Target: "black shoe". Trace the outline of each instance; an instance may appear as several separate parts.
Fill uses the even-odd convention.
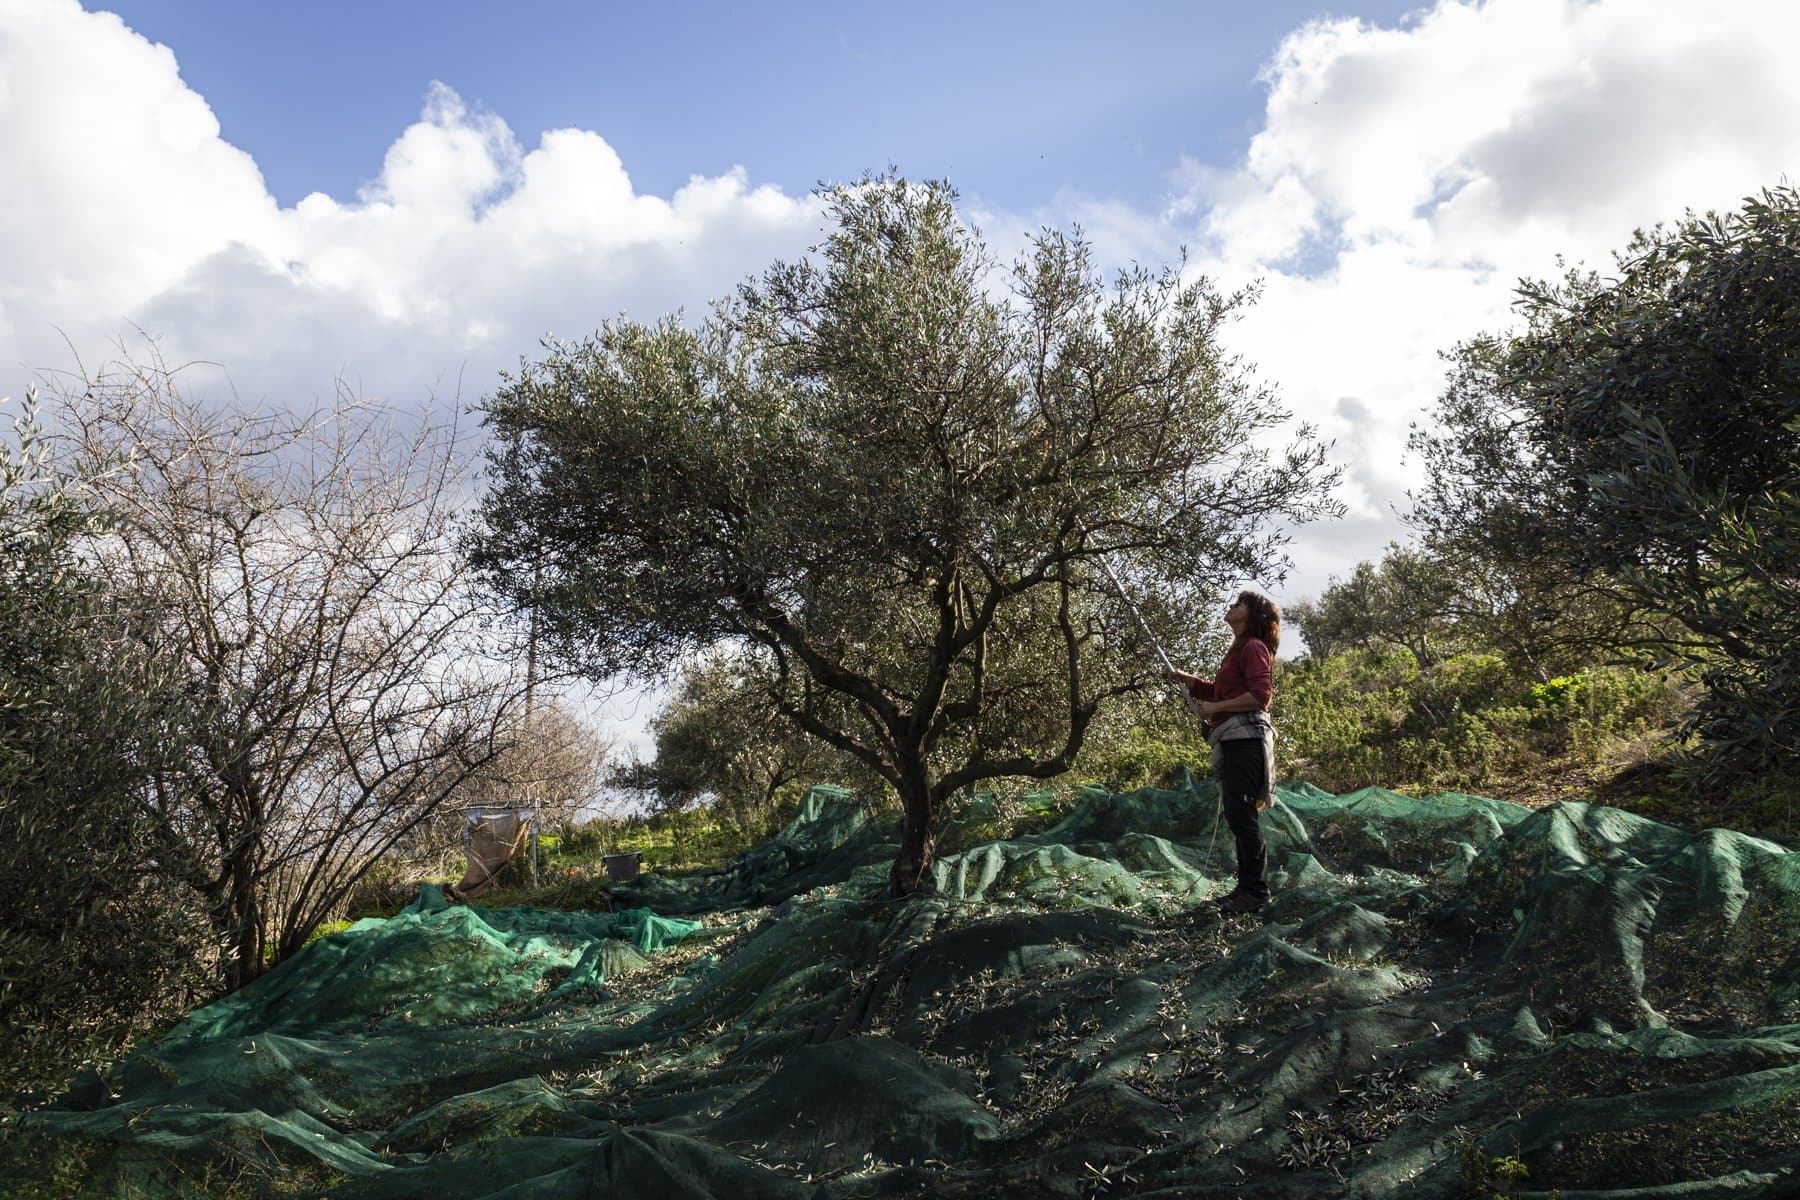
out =
[[[1269,896],[1261,896],[1244,891],[1235,891],[1219,901],[1219,906],[1222,911],[1231,915],[1239,915],[1254,912],[1268,903]]]

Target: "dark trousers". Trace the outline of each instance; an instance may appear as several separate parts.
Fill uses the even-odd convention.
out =
[[[1237,889],[1262,898],[1270,895],[1267,880],[1267,850],[1260,831],[1257,803],[1268,791],[1267,765],[1261,739],[1237,739],[1218,742],[1221,753],[1218,773],[1225,819],[1236,840]]]

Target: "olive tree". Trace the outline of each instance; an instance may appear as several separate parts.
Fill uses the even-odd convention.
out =
[[[1426,554],[1391,542],[1380,564],[1362,561],[1345,580],[1333,577],[1317,599],[1288,606],[1285,617],[1304,637],[1310,655],[1325,659],[1345,650],[1393,645],[1406,648],[1422,671],[1456,646],[1458,632],[1452,614],[1458,600],[1459,582]]]
[[[866,784],[868,769],[783,720],[781,681],[758,654],[740,649],[714,648],[683,665],[664,704],[650,725],[656,752],[647,776],[662,805],[680,807],[708,800],[747,833],[767,824],[785,792],[817,783]]]
[[[1600,557],[1591,518],[1574,508],[1567,487],[1575,469],[1550,448],[1517,395],[1509,338],[1485,334],[1457,346],[1451,354],[1447,384],[1427,422],[1415,425],[1409,443],[1424,465],[1426,478],[1404,519],[1419,533],[1418,552],[1451,580],[1454,615],[1479,638],[1525,665],[1541,680],[1576,664],[1659,656],[1681,637],[1681,626],[1660,616],[1652,604],[1621,576],[1616,557]],[[1594,287],[1593,277],[1577,276],[1571,286]]]
[[[537,599],[548,644],[589,671],[659,675],[693,649],[734,641],[761,656],[779,683],[780,712],[799,728],[862,763],[897,792],[904,813],[891,886],[905,896],[928,880],[941,805],[958,790],[993,777],[1051,778],[1068,769],[1102,705],[1157,684],[1155,662],[1102,569],[1109,561],[1142,599],[1145,618],[1181,653],[1227,580],[1277,573],[1285,524],[1331,508],[1325,450],[1304,429],[1284,451],[1266,448],[1285,412],[1221,346],[1221,328],[1248,300],[1165,270],[1125,269],[1108,287],[1080,236],[1045,230],[1009,272],[958,215],[950,187],[881,177],[823,192],[832,227],[808,258],[774,265],[692,328],[673,316],[648,324],[618,319],[576,343],[553,342],[485,401],[496,447],[474,562],[519,605]]]
[[[51,459],[29,392],[24,411],[13,421],[11,442],[0,441],[0,878],[7,880],[0,924],[0,1096],[28,1087],[54,1088],[81,1062],[109,1059],[136,1035],[180,1009],[204,985],[205,923],[196,917],[198,897],[160,869],[157,840],[144,806],[155,773],[179,757],[187,734],[172,655],[138,636],[143,617],[82,565],[79,548],[105,521],[90,503],[92,477],[66,471]]]
[[[1587,271],[1520,286],[1521,331],[1477,338],[1456,349],[1450,381],[1431,426],[1414,434],[1430,478],[1410,518],[1431,544],[1465,551],[1535,585],[1531,599],[1552,622],[1579,629],[1579,619],[1603,617],[1590,633],[1596,641],[1668,655],[1697,669],[1708,686],[1695,725],[1721,765],[1752,774],[1791,760],[1797,717],[1779,698],[1799,671],[1792,634],[1800,582],[1791,556],[1793,495],[1800,482],[1800,193],[1784,186],[1748,200],[1735,212],[1685,218],[1634,237],[1609,279]]]
[[[1448,656],[1470,651],[1497,652],[1542,683],[1555,675],[1587,665],[1623,647],[1631,635],[1651,633],[1643,618],[1616,599],[1617,581],[1597,575],[1577,579],[1563,564],[1521,558],[1509,549],[1503,559],[1461,543],[1435,538],[1421,545],[1390,544],[1380,562],[1361,561],[1347,578],[1333,578],[1316,599],[1297,602],[1286,609],[1286,619],[1302,633],[1311,658],[1324,659],[1350,649],[1404,648],[1423,672]]]

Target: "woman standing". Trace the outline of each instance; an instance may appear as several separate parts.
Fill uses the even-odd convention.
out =
[[[1256,911],[1269,900],[1266,847],[1260,832],[1258,813],[1274,799],[1273,744],[1275,732],[1267,714],[1271,702],[1273,657],[1279,642],[1280,613],[1274,602],[1255,592],[1243,591],[1226,611],[1225,619],[1235,638],[1212,681],[1176,670],[1169,673],[1170,681],[1186,685],[1210,725],[1208,738],[1226,820],[1236,840],[1237,887],[1219,902],[1228,914]]]

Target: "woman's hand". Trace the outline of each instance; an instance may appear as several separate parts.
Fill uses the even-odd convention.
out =
[[[1206,682],[1203,678],[1174,669],[1170,669],[1165,673],[1165,677],[1169,682],[1177,684],[1188,685]]]
[[[1209,719],[1216,715],[1219,705],[1215,701],[1198,701],[1198,707],[1202,716]]]

